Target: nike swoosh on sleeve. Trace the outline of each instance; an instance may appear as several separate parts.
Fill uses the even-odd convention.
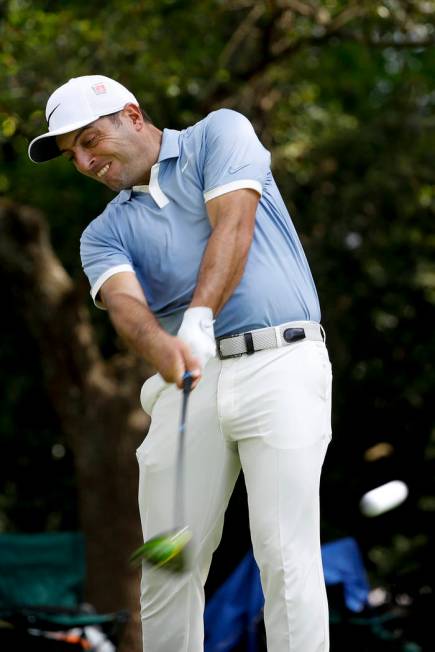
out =
[[[229,172],[230,174],[234,174],[240,170],[251,164],[248,163],[243,164],[238,166],[232,167],[229,168]]]

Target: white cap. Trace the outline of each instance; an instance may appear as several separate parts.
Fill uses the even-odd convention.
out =
[[[56,143],[56,136],[74,131],[91,123],[103,116],[122,110],[128,102],[138,105],[138,101],[129,90],[113,79],[100,75],[89,75],[71,79],[66,83],[55,90],[48,100],[46,107],[46,118],[48,125],[48,132],[34,139],[29,145],[28,154],[31,160],[37,163],[47,161],[60,155],[60,151]]]

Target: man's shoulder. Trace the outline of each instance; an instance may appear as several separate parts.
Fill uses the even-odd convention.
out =
[[[229,126],[236,125],[249,121],[245,115],[235,110],[223,107],[211,112],[203,119],[204,127],[209,128],[211,127],[217,129],[225,129]]]
[[[242,114],[232,109],[220,108],[209,113],[203,118],[181,132],[180,146],[181,150],[188,154],[197,154],[201,161],[201,156],[205,156],[208,152],[213,151],[218,146],[230,147],[238,138],[251,137],[254,132],[253,128],[249,120]]]
[[[203,118],[192,125],[183,130],[183,136],[189,136],[206,131],[211,128],[220,129],[220,128],[224,129],[231,125],[250,121],[241,113],[232,109],[224,108],[219,108],[209,113]]]
[[[235,110],[226,108],[221,108],[208,114],[204,120],[205,124],[205,129],[204,131],[208,144],[212,147],[219,142],[228,143],[236,142],[245,138],[251,138],[255,133],[253,126],[249,119],[243,114]]]

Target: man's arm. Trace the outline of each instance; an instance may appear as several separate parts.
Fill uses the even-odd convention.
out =
[[[256,191],[244,188],[218,196],[207,203],[207,208],[211,225],[213,229],[202,259],[196,288],[189,309],[185,312],[178,336],[187,344],[202,366],[216,353],[213,324],[213,318],[222,308],[233,293],[243,274],[253,236],[256,212],[259,196]]]
[[[259,196],[255,191],[248,189],[240,189],[208,201],[207,206],[210,222],[213,230],[203,256],[197,284],[190,307],[208,306],[215,316],[232,294],[242,276],[252,239]],[[140,355],[153,365],[167,382],[175,382],[181,388],[181,379],[185,370],[191,371],[196,379],[195,386],[200,378],[200,366],[197,358],[192,355],[191,349],[195,350],[196,333],[192,332],[193,340],[171,336],[162,329],[148,306],[140,284],[133,272],[121,272],[109,278],[100,289],[101,296],[116,330],[134,349]]]
[[[191,302],[190,307],[205,306],[210,307],[214,315],[218,314],[241,280],[251,244],[255,225],[255,217],[259,199],[258,193],[251,189],[240,189],[214,198],[207,203],[207,209],[211,225],[213,230],[202,259],[197,285]]]
[[[188,370],[198,379],[200,375],[198,362],[193,356],[189,348],[182,340],[167,333],[163,330],[148,306],[140,284],[133,272],[121,272],[109,278],[103,285],[100,291],[102,301],[107,308],[112,322],[116,330],[135,350],[140,355],[156,368],[166,382],[175,382],[180,388],[183,373]]]

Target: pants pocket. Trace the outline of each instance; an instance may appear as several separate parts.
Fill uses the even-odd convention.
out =
[[[157,400],[165,388],[166,388],[170,385],[162,378],[160,374],[155,374],[146,380],[141,388],[140,397],[140,402],[143,409],[149,416],[152,416],[153,408]]]

